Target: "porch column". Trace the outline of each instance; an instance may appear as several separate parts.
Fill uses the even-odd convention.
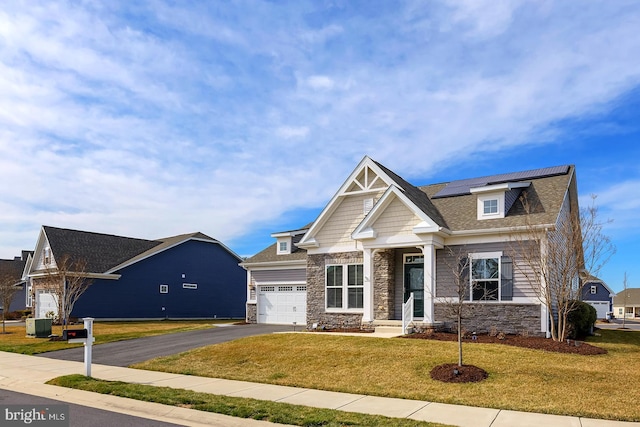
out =
[[[423,323],[428,324],[434,324],[434,308],[435,288],[436,254],[435,247],[432,243],[422,246],[422,250],[424,258],[424,312]]]
[[[373,260],[374,250],[365,248],[363,252],[363,313],[362,322],[372,322],[374,318],[373,290],[374,278]]]

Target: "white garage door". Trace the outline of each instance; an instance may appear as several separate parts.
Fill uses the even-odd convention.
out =
[[[302,285],[286,285],[264,286],[258,287],[258,323],[281,324],[289,324],[306,325],[306,286]]]
[[[36,305],[37,309],[36,318],[47,318],[47,313],[52,312],[56,315],[58,310],[56,300],[53,294],[46,292],[42,290],[38,290],[36,294]]]
[[[606,319],[607,313],[609,310],[609,303],[607,302],[589,301],[587,302],[591,305],[596,309],[597,313],[597,318],[600,319]]]

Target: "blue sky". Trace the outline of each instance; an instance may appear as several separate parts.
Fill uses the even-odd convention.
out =
[[[0,8],[0,258],[9,258],[34,247],[41,224],[152,239],[198,230],[219,239],[241,255],[251,255],[271,243],[270,233],[299,227],[313,220],[362,157],[367,154],[416,185],[563,164],[576,164],[582,203],[596,193],[602,219],[613,219],[604,231],[612,237],[618,251],[600,275],[616,291],[626,270],[630,286],[640,287],[638,210],[640,205],[640,3],[633,1],[323,1],[138,1],[7,1]]]

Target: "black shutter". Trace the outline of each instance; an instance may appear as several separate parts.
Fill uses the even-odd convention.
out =
[[[507,256],[501,256],[501,301],[512,301],[513,297],[513,264],[511,258]]]
[[[459,260],[458,273],[460,274],[459,279],[461,283],[458,284],[458,286],[463,286],[463,292],[464,300],[471,300],[470,289],[470,265],[471,259],[467,257],[460,257]]]

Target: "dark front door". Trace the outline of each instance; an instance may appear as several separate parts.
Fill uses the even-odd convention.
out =
[[[407,301],[412,292],[414,295],[414,317],[424,317],[424,257],[421,255],[406,255],[404,265],[404,301]]]

